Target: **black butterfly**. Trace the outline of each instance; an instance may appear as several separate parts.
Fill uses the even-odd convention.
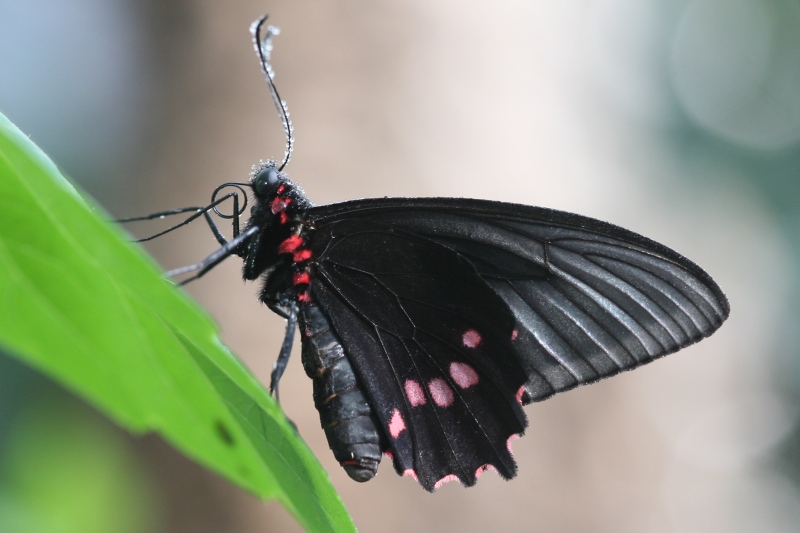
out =
[[[275,90],[268,61],[272,29],[261,39],[262,18],[252,26],[256,48],[286,129],[288,144],[282,165],[269,161],[256,167],[249,182],[224,184],[215,191],[211,206],[158,213],[152,217],[194,210],[206,219],[223,247],[200,263],[168,274],[196,271],[195,280],[231,254],[244,258],[244,279],[263,279],[260,299],[288,321],[285,340],[271,379],[274,394],[290,354],[294,330],[300,321],[303,366],[314,382],[314,398],[331,450],[352,479],[363,482],[374,477],[383,453],[391,458],[397,473],[413,476],[428,492],[453,479],[470,487],[487,468],[508,479],[517,474],[509,443],[523,433],[528,423],[521,406],[647,363],[713,334],[730,313],[725,295],[706,272],[671,249],[617,226],[578,215],[537,207],[479,200],[444,198],[399,198],[367,199],[315,207],[282,171],[291,153],[291,129],[286,108]],[[213,224],[208,212],[230,197],[234,203],[233,223],[234,238],[228,243]],[[225,187],[251,188],[255,203],[243,232],[238,231],[238,193],[215,197]]]

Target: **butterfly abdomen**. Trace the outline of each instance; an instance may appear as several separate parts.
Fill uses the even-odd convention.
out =
[[[327,318],[313,302],[301,305],[302,361],[307,375],[313,379],[315,405],[320,415],[321,423],[334,456],[352,479],[362,482],[374,477],[381,459],[381,439],[377,423],[367,400],[360,388],[353,370],[345,354],[340,341],[331,328]]]

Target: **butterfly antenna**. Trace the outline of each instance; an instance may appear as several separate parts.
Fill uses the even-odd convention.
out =
[[[280,116],[283,125],[286,138],[286,147],[284,157],[282,162],[278,169],[280,172],[288,164],[293,148],[293,127],[289,118],[289,114],[286,102],[281,99],[274,82],[274,72],[269,62],[272,49],[272,37],[279,34],[280,30],[273,26],[267,26],[265,34],[262,39],[262,30],[266,21],[269,16],[265,15],[254,22],[251,26],[251,33],[253,37],[254,46],[270,89],[271,96]]]

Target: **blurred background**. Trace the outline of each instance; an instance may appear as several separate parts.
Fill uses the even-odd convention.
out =
[[[0,0],[0,109],[115,217],[206,203],[217,183],[245,180],[253,163],[283,154],[284,136],[250,43],[249,23],[265,11],[281,29],[273,57],[277,84],[292,113],[297,147],[287,171],[317,204],[371,196],[462,196],[520,202],[577,212],[628,227],[678,250],[711,273],[731,299],[732,317],[712,338],[644,368],[528,407],[530,428],[514,446],[520,474],[510,483],[488,474],[471,490],[449,483],[432,496],[385,465],[369,485],[354,484],[339,468],[328,449],[297,352],[281,387],[283,408],[324,465],[361,531],[392,531],[795,532],[800,529],[800,430],[797,423],[800,377],[800,4],[793,0],[561,0],[552,3],[517,0],[244,1],[232,3],[189,0]],[[0,356],[0,532],[255,532],[300,530],[279,504],[261,502],[179,455],[155,436],[129,436],[73,395],[6,356]],[[239,263],[232,259],[187,289],[219,322],[223,339],[265,383],[283,336],[283,321],[256,302],[257,284],[242,284]],[[165,269],[191,264],[216,248],[202,221],[149,247]]]

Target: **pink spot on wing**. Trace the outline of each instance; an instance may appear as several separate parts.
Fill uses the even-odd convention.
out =
[[[477,469],[475,473],[475,476],[476,480],[480,478],[484,473],[488,471],[497,472],[496,468],[493,465],[489,464],[485,464]]]
[[[292,235],[282,242],[281,242],[278,249],[278,253],[282,254],[285,253],[292,253],[296,251],[298,247],[302,245],[303,239],[298,235]]]
[[[413,469],[407,469],[403,472],[402,476],[407,477],[412,477],[415,481],[419,481],[416,473]]]
[[[465,389],[477,384],[479,381],[479,377],[473,367],[465,363],[457,362],[453,362],[450,366],[449,371],[451,376],[457,385],[462,388]]]
[[[441,486],[445,483],[455,481],[459,481],[459,479],[456,475],[452,474],[448,474],[450,475],[445,476],[436,482],[434,488],[437,489],[441,488]]]
[[[393,452],[392,454],[391,450],[387,450],[383,452],[386,457],[390,460],[393,461],[394,459]]]
[[[463,333],[462,340],[465,347],[471,348],[475,348],[481,344],[482,338],[479,332],[474,329],[470,329]]]
[[[412,406],[416,407],[417,406],[425,405],[427,401],[423,390],[420,384],[416,380],[407,379],[404,384],[405,392]]]
[[[507,443],[507,448],[509,452],[509,453],[513,454],[512,446],[512,442],[520,438],[520,434],[513,434],[508,438]]]
[[[398,409],[394,409],[391,419],[388,426],[389,431],[392,437],[396,439],[400,434],[406,427],[403,419]]]
[[[300,262],[305,261],[311,258],[312,254],[311,250],[302,250],[298,251],[295,251],[293,255],[293,261],[297,263]]]
[[[516,399],[521,405],[523,402],[523,398],[526,392],[525,387],[524,385],[519,388],[519,389],[516,394]]]
[[[516,329],[512,331],[511,338],[512,341],[516,340],[518,337],[518,329],[517,331]]]
[[[435,378],[428,383],[428,388],[435,403],[440,407],[448,407],[453,404],[454,397],[453,392],[444,380],[440,378]]]

